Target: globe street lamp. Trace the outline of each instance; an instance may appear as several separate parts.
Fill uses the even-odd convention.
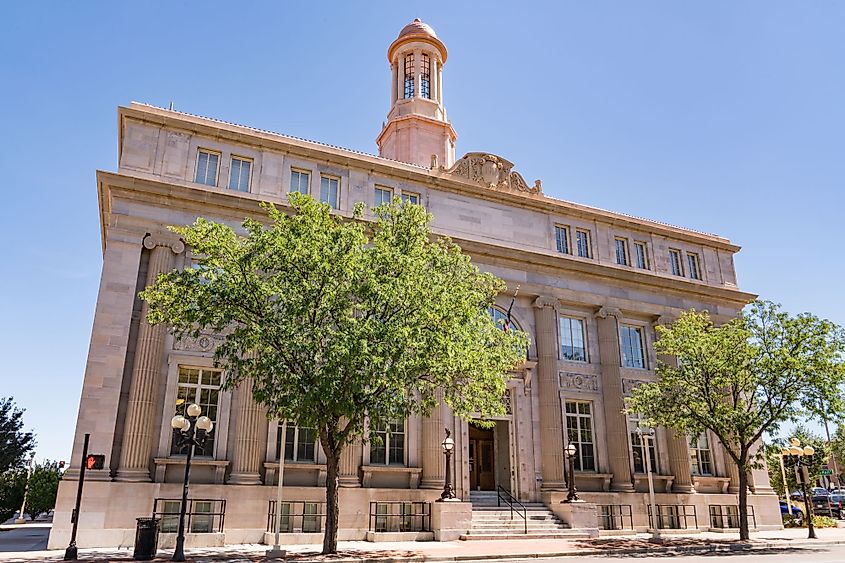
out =
[[[451,437],[451,432],[447,427],[445,430],[446,436],[441,444],[443,452],[445,456],[445,477],[444,488],[440,498],[438,501],[456,501],[452,483],[451,457],[454,447],[454,441]]]
[[[577,454],[577,449],[576,445],[570,442],[565,451],[569,464],[568,489],[568,493],[565,502],[569,503],[574,502],[580,502],[577,492],[574,476],[574,461]]]
[[[208,416],[200,416],[202,411],[200,406],[196,404],[190,404],[186,410],[187,416],[177,415],[171,419],[171,426],[173,430],[173,442],[181,450],[187,446],[187,453],[180,512],[178,531],[176,545],[172,561],[185,561],[184,548],[185,521],[191,461],[195,447],[203,447],[207,440],[209,434],[213,429],[213,423]]]
[[[813,523],[812,503],[808,495],[807,484],[810,478],[809,471],[809,466],[815,451],[811,446],[805,446],[802,448],[800,442],[796,437],[790,440],[790,447],[781,449],[781,454],[783,458],[790,466],[795,468],[797,482],[801,485],[805,506],[805,516],[808,527],[808,539],[817,539]],[[783,484],[786,490],[786,483]]]

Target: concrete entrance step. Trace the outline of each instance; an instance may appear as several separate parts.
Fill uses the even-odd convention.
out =
[[[497,540],[538,539],[584,539],[592,537],[588,533],[577,530],[560,530],[552,532],[536,531],[529,530],[528,534],[520,533],[505,532],[489,533],[478,533],[472,530],[467,534],[460,536],[459,540],[470,541]]]

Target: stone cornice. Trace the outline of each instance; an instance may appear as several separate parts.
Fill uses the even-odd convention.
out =
[[[624,269],[577,258],[522,249],[466,239],[447,231],[433,230],[434,235],[448,236],[475,260],[489,258],[495,264],[503,264],[532,271],[545,271],[555,274],[562,272],[574,273],[605,281],[611,280],[615,282],[658,291],[673,291],[705,300],[721,302],[740,308],[757,296],[732,288],[708,285],[673,276],[639,272],[633,269]],[[162,207],[176,207],[201,216],[210,215],[239,223],[246,217],[261,219],[265,215],[259,205],[268,198],[252,194],[235,193],[219,189],[161,181],[154,179],[102,171],[97,171],[102,242],[104,252],[111,216],[111,205],[113,198],[120,197],[130,200],[141,201]],[[286,202],[276,201],[277,205],[286,209]],[[340,212],[342,216],[352,217],[349,213]],[[529,290],[528,284],[523,283],[523,288]]]
[[[681,241],[708,246],[733,253],[738,252],[741,248],[720,236],[697,232],[649,220],[544,196],[527,197],[520,193],[492,190],[468,181],[461,181],[442,169],[433,170],[425,167],[400,162],[352,150],[207,118],[136,103],[118,108],[119,128],[119,157],[122,152],[125,119],[130,119],[156,126],[195,133],[226,141],[289,154],[342,167],[352,167],[398,180],[413,182],[447,192],[457,193],[551,214],[563,215],[588,221],[599,221],[623,228],[652,233]]]

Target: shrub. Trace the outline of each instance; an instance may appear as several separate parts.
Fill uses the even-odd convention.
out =
[[[836,520],[830,517],[826,516],[813,516],[813,523],[814,527],[821,528],[835,528],[838,526]]]

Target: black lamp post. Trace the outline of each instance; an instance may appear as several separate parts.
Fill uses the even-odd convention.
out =
[[[454,447],[454,441],[451,437],[451,433],[449,429],[445,429],[446,436],[441,444],[445,457],[445,476],[444,489],[438,502],[443,501],[453,501],[457,500],[455,497],[452,482],[451,457]]]
[[[808,539],[817,539],[813,523],[812,502],[807,489],[807,482],[810,478],[809,474],[809,470],[810,463],[815,452],[811,446],[805,446],[801,448],[799,439],[793,438],[790,441],[790,447],[782,449],[781,454],[784,459],[788,460],[788,464],[795,468],[797,480],[801,485],[805,506],[805,517],[807,521],[808,529]],[[787,488],[786,483],[784,483],[784,488]]]
[[[566,447],[565,451],[568,461],[569,468],[568,483],[568,494],[566,500],[563,502],[576,502],[580,501],[577,492],[574,476],[574,463],[577,452],[577,448],[575,444],[571,443]]]
[[[177,415],[172,418],[171,422],[174,444],[181,449],[187,447],[187,454],[179,521],[175,550],[172,561],[185,561],[184,548],[185,520],[187,502],[189,478],[192,457],[195,447],[203,447],[210,433],[213,429],[213,422],[206,416],[201,416],[201,407],[196,404],[190,404],[186,410],[187,416]]]

